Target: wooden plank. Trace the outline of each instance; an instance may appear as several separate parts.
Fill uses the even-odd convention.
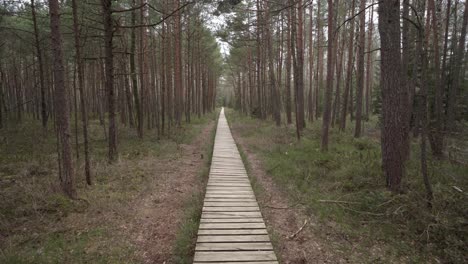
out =
[[[204,207],[258,207],[258,206],[257,202],[219,202],[205,201],[204,203]]]
[[[252,188],[249,186],[207,186],[207,192],[208,190],[217,191],[233,191],[231,190],[240,191],[252,191]]]
[[[211,243],[220,242],[270,242],[268,235],[220,235],[218,236],[198,236],[198,238],[197,242],[201,243],[202,242],[207,242]]]
[[[205,198],[206,197],[213,198],[246,198],[250,198],[255,199],[255,196],[252,194],[229,194],[206,194]]]
[[[229,218],[225,219],[201,219],[200,223],[263,223],[263,219],[261,218]]]
[[[198,235],[249,235],[266,235],[268,234],[266,229],[203,229],[205,230],[200,229],[198,232]]]
[[[273,250],[271,243],[259,242],[261,243],[198,243],[195,250],[198,251],[242,251],[240,250],[248,251],[269,250],[269,251]]]
[[[227,262],[223,261],[224,262],[194,262],[194,264],[279,264],[279,262],[277,261],[265,261],[257,262],[259,261],[252,262],[248,261],[248,262],[241,261],[243,262],[230,262],[232,261]]]
[[[256,211],[258,212],[206,212],[202,213],[202,219],[205,218],[250,218],[255,218],[262,217],[260,212]]]
[[[259,261],[252,262],[248,261],[248,262],[241,261],[243,262],[230,262],[232,261],[227,262],[223,261],[224,262],[194,262],[194,264],[279,264],[279,262],[277,261],[265,261],[257,262]]]
[[[205,202],[256,202],[256,201],[255,197],[245,198],[232,198],[214,197],[205,197]]]
[[[206,195],[252,195],[254,194],[252,190],[246,191],[242,191],[230,190],[232,191],[227,190],[223,191],[213,190],[208,190],[206,193]]]
[[[273,251],[250,251],[236,252],[226,251],[212,252],[196,251],[194,259],[194,262],[209,261],[207,262],[222,261],[267,261],[276,260],[276,257]]]
[[[260,207],[203,207],[203,212],[245,212],[260,211],[259,208]]]
[[[207,185],[207,187],[247,187],[251,188],[250,184],[247,182],[243,183],[233,182],[221,182],[209,181]]]
[[[199,229],[262,229],[266,228],[265,224],[263,223],[201,223],[199,227]]]

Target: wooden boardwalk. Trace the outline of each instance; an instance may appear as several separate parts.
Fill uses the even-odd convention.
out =
[[[271,243],[260,211],[243,163],[230,130],[224,114],[224,109],[222,109],[219,117],[210,172],[198,234],[194,263],[217,263],[232,264],[237,263],[250,264],[273,264],[278,262]]]

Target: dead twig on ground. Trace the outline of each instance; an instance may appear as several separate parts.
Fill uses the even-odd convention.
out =
[[[304,219],[304,224],[293,234],[289,236],[288,235],[288,239],[292,239],[296,237],[304,228],[307,224],[308,223],[308,219],[306,219],[305,221]]]

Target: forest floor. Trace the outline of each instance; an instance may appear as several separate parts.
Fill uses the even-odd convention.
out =
[[[419,169],[419,147],[417,141],[413,142],[411,159],[408,164],[403,194],[395,195],[387,191],[381,169],[378,120],[372,119],[364,125],[364,137],[355,140],[352,136],[353,123],[348,124],[348,130],[342,133],[332,128],[330,136],[330,149],[327,154],[320,151],[320,121],[308,125],[299,144],[295,136],[295,128],[291,126],[276,127],[271,121],[263,121],[242,115],[229,109],[226,115],[247,167],[277,254],[282,263],[467,263],[468,255],[465,249],[468,239],[466,228],[466,191],[468,187],[468,166],[459,163],[429,158],[429,169],[435,197],[432,210],[427,209],[424,188]]]
[[[46,138],[36,121],[25,121],[20,125],[8,127],[0,132],[0,263],[188,263],[193,254],[193,246],[202,204],[204,182],[208,173],[216,117],[215,113],[206,117],[193,120],[191,124],[171,131],[171,136],[158,139],[153,131],[147,131],[144,140],[137,139],[134,129],[123,127],[119,129],[119,161],[109,166],[106,160],[106,142],[102,128],[96,120],[90,121],[93,186],[84,185],[83,164],[78,162],[77,184],[79,200],[67,200],[61,193],[58,185],[55,146],[55,141],[51,132]]]

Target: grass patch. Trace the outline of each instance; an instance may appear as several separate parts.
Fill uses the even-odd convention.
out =
[[[186,203],[185,206],[186,215],[184,219],[180,230],[177,235],[176,242],[174,249],[173,259],[175,263],[182,264],[189,264],[193,262],[193,259],[195,250],[197,235],[201,217],[204,199],[204,195],[206,190],[206,185],[208,180],[210,168],[217,125],[216,124],[211,132],[209,144],[206,144],[204,149],[205,163],[203,169],[200,173],[199,178],[202,189],[199,193],[195,193]],[[219,114],[219,111],[215,112]]]
[[[233,129],[244,139],[250,150],[256,152],[262,160],[268,173],[280,187],[286,190],[293,202],[300,202],[306,206],[308,213],[317,217],[321,224],[315,228],[317,234],[329,239],[332,246],[340,253],[354,263],[400,262],[435,262],[462,263],[467,261],[468,257],[464,245],[468,244],[466,228],[466,194],[456,190],[451,186],[456,186],[464,190],[468,189],[467,167],[444,160],[430,159],[429,169],[435,197],[434,206],[431,211],[426,209],[425,196],[419,165],[419,148],[417,142],[412,143],[412,156],[408,164],[404,184],[405,193],[396,196],[386,190],[384,177],[381,168],[381,158],[378,127],[375,116],[365,124],[365,136],[359,139],[353,139],[351,130],[354,126],[351,122],[344,133],[334,129],[330,130],[330,144],[328,153],[321,153],[320,148],[321,122],[308,123],[300,143],[296,140],[294,127],[277,127],[271,122],[246,117],[228,109],[227,115]]]
[[[0,131],[0,215],[0,263],[139,263],[139,257],[135,255],[136,250],[132,244],[126,222],[133,216],[132,204],[143,192],[147,191],[154,176],[154,161],[160,159],[177,159],[181,154],[179,144],[189,144],[215,115],[214,113],[201,118],[194,118],[192,124],[185,124],[180,128],[173,128],[169,136],[158,136],[155,131],[145,131],[144,139],[138,139],[134,128],[119,126],[119,160],[114,164],[107,164],[107,144],[104,131],[98,120],[90,120],[89,131],[92,175],[94,185],[85,186],[82,158],[75,160],[77,189],[80,200],[70,200],[61,194],[57,173],[56,148],[52,127],[47,135],[37,121],[25,119],[21,124],[10,124]],[[74,133],[72,139],[74,153],[82,148],[81,141],[79,147],[75,146]],[[78,132],[81,138],[80,128]]]

